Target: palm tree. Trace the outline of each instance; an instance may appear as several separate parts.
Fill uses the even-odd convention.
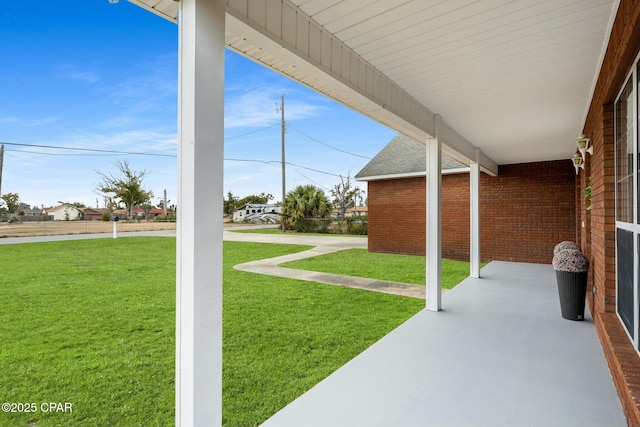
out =
[[[331,204],[329,200],[321,189],[309,184],[307,185],[300,185],[286,195],[283,207],[283,220],[287,229],[294,229],[300,232],[305,232],[312,231],[316,226],[320,219],[331,217]]]

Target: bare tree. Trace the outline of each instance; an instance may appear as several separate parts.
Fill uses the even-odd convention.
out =
[[[97,191],[106,195],[112,194],[114,198],[124,204],[128,212],[129,219],[133,219],[133,209],[137,206],[141,206],[149,202],[153,196],[153,192],[143,189],[143,178],[147,175],[147,171],[136,171],[131,169],[127,160],[116,160],[114,164],[120,172],[121,176],[117,177],[110,173],[108,174],[96,171],[103,179],[96,186]]]
[[[352,187],[349,175],[345,176],[347,177],[340,176],[341,182],[335,186],[330,191],[334,198],[333,203],[336,209],[340,210],[341,218],[345,218],[346,213],[346,209],[356,206],[356,200],[361,196],[361,190],[357,187]]]

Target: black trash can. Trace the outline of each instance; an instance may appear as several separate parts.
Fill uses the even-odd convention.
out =
[[[561,309],[562,317],[569,320],[584,320],[584,316],[587,282],[588,272],[569,272],[556,270],[557,283]]]

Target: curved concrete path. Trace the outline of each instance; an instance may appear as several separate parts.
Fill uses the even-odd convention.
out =
[[[231,241],[265,243],[296,244],[315,247],[309,250],[277,257],[249,262],[233,266],[237,270],[300,280],[309,281],[404,296],[425,299],[425,287],[417,285],[372,279],[280,267],[280,264],[288,262],[317,256],[352,248],[367,248],[367,239],[358,237],[334,236],[307,236],[295,234],[264,234],[242,233],[233,232],[225,229],[224,234],[224,240]]]

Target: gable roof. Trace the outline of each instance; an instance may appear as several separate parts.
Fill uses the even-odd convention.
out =
[[[354,178],[359,181],[367,181],[394,178],[399,178],[419,176],[425,176],[426,172],[426,145],[419,142],[403,134],[398,134],[395,138],[388,143]],[[443,154],[442,157],[442,174],[468,172],[468,167],[461,163]]]
[[[84,213],[88,215],[92,215],[101,214],[104,212],[100,210],[97,210],[100,208],[94,208],[86,207],[84,208],[80,208],[80,210]]]
[[[71,204],[67,203],[62,204],[54,207],[44,208],[44,211],[49,212],[54,212],[59,210],[71,208],[71,209],[75,209],[79,211],[81,211],[81,209]]]
[[[159,215],[164,214],[164,213],[163,209],[157,208],[155,207],[150,210],[149,209],[149,214],[155,215]],[[124,215],[128,215],[129,213],[130,212],[126,209],[119,209],[113,211],[113,214]],[[133,214],[136,215],[144,214],[145,210],[142,208],[134,208],[133,210]]]

